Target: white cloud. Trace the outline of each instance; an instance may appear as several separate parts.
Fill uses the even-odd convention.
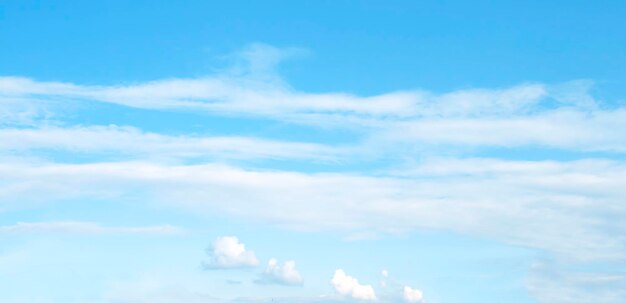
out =
[[[376,137],[393,142],[410,142],[424,144],[441,144],[465,147],[490,146],[515,147],[532,145],[572,150],[595,151],[611,151],[622,152],[626,151],[626,134],[614,130],[626,128],[626,110],[618,109],[611,111],[584,111],[568,109],[559,109],[528,115],[522,115],[491,117],[464,118],[445,119],[447,118],[425,119],[388,123]]]
[[[348,150],[318,144],[267,140],[247,137],[225,136],[202,137],[196,136],[170,136],[153,133],[147,133],[132,127],[104,126],[62,128],[56,127],[45,127],[33,129],[0,129],[0,151],[7,152],[18,152],[30,150],[55,150],[84,153],[101,156],[113,152],[118,156],[123,155],[127,157],[140,156],[144,159],[148,157],[160,159],[167,158],[225,158],[230,159],[271,158],[306,159],[331,160],[346,154]]]
[[[258,265],[259,263],[254,252],[252,251],[246,250],[245,245],[239,241],[238,237],[228,236],[218,237],[213,243],[211,248],[207,251],[211,257],[210,261],[203,266],[208,269],[221,269],[232,268],[253,267]]]
[[[354,299],[366,301],[372,301],[377,300],[373,287],[370,285],[364,285],[360,284],[356,278],[349,276],[341,269],[337,269],[334,274],[331,280],[331,283],[338,294],[350,297]]]
[[[385,269],[381,271],[381,275],[385,278],[388,278],[389,277],[389,273],[388,270]]]
[[[269,283],[270,284],[296,285],[300,285],[303,283],[303,279],[300,274],[295,267],[295,261],[291,260],[287,261],[281,266],[276,259],[273,258],[268,261],[268,264],[260,279],[256,282],[263,284]]]
[[[543,261],[545,262],[537,262],[531,266],[526,283],[530,293],[542,303],[580,303],[591,302],[614,303],[626,302],[626,274],[617,268],[623,268],[623,262],[606,266],[606,270],[599,272],[587,270],[579,268],[575,265],[565,264],[560,265],[555,262]]]
[[[412,288],[408,286],[404,286],[403,291],[403,298],[405,302],[422,302],[423,300],[423,294],[421,290]]]
[[[593,160],[567,161],[509,161],[489,159],[430,159],[415,167],[384,176],[370,177],[351,174],[306,173],[246,170],[222,165],[169,165],[135,162],[80,164],[21,163],[17,161],[0,165],[0,209],[28,208],[34,202],[50,202],[79,197],[106,197],[124,201],[126,196],[138,191],[148,193],[146,199],[155,203],[165,203],[171,207],[186,209],[197,215],[221,213],[246,218],[260,219],[285,227],[314,230],[327,229],[348,231],[404,232],[420,228],[436,228],[480,235],[508,243],[541,249],[565,257],[584,260],[625,258],[626,241],[617,235],[626,233],[626,226],[620,218],[626,217],[626,209],[621,201],[626,194],[626,165],[623,161]]]
[[[19,222],[13,225],[5,226],[0,226],[0,233],[45,233],[49,232],[54,233],[68,233],[91,234],[134,234],[157,235],[171,235],[180,234],[185,232],[180,228],[169,225],[154,226],[134,227],[107,227],[91,222],[60,221],[54,222]]]
[[[626,107],[603,105],[588,94],[590,82],[575,82],[559,85],[532,83],[497,89],[473,89],[439,93],[418,90],[389,92],[372,96],[359,96],[342,92],[312,93],[294,90],[271,69],[285,54],[274,48],[255,45],[242,53],[249,66],[202,78],[161,80],[131,85],[93,86],[41,81],[16,77],[0,77],[0,125],[14,127],[0,130],[0,156],[43,150],[82,152],[97,156],[107,152],[121,156],[121,163],[59,164],[13,158],[0,160],[0,212],[29,208],[45,202],[56,203],[66,198],[103,197],[124,201],[137,192],[145,193],[148,201],[186,210],[198,215],[219,213],[254,219],[296,229],[332,229],[359,235],[405,232],[422,228],[451,230],[542,250],[567,260],[622,260],[626,258],[625,220],[626,164],[623,160],[592,159],[573,161],[514,161],[491,159],[431,159],[423,155],[440,152],[457,154],[482,147],[544,147],[576,151],[608,151],[622,154],[626,149]],[[68,121],[49,122],[72,101],[105,102],[136,108],[212,113],[220,115],[269,118],[283,122],[352,128],[364,141],[348,148],[235,136],[170,136],[128,127],[106,126],[77,126]],[[249,170],[223,165],[167,165],[165,160],[203,157],[208,160],[264,158],[337,160],[362,153],[383,158],[421,159],[417,165],[393,171],[334,173],[306,173],[265,170]],[[97,233],[151,233],[134,228],[109,228],[82,222],[43,222],[1,227],[5,232],[49,230]],[[539,283],[528,284],[545,301],[563,302],[590,297],[579,282],[590,276],[578,274],[574,280],[562,275],[553,288],[570,295],[557,297]],[[237,241],[208,264],[216,268],[257,265],[256,257]],[[620,302],[607,291],[600,296],[604,302]],[[381,153],[395,153],[402,157],[381,157]],[[24,124],[35,128],[20,129]],[[143,162],[127,161],[140,158]]]
[[[225,74],[196,79],[171,79],[126,86],[83,86],[69,83],[39,82],[28,78],[0,77],[0,104],[25,104],[40,104],[44,107],[50,99],[74,99],[121,104],[127,106],[151,109],[188,110],[211,112],[223,115],[260,116],[288,122],[341,127],[355,127],[369,137],[389,143],[471,146],[521,146],[534,145],[588,151],[626,151],[626,134],[620,130],[626,128],[626,110],[622,107],[604,108],[587,93],[590,83],[582,81],[550,86],[543,84],[524,84],[502,89],[479,89],[461,90],[440,94],[423,91],[394,91],[374,96],[357,96],[339,92],[315,94],[295,91],[279,79]],[[26,121],[45,118],[41,112],[48,112],[29,106],[23,110],[0,111],[0,117],[7,121]],[[8,117],[15,112],[15,118]]]
[[[113,103],[133,107],[152,109],[194,109],[212,112],[264,115],[274,117],[290,115],[306,116],[306,113],[331,113],[336,112],[352,114],[407,116],[407,110],[413,111],[413,99],[420,94],[394,92],[390,94],[364,98],[341,93],[313,94],[294,92],[279,81],[266,81],[266,79],[232,77],[225,75],[198,79],[178,79],[157,81],[130,86],[82,86],[69,83],[39,82],[27,78],[7,77],[0,77],[0,97],[41,99],[60,98],[89,100]]]

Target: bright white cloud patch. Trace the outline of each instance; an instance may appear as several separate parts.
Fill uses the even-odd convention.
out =
[[[258,265],[259,263],[253,251],[246,250],[245,245],[239,241],[238,237],[228,236],[216,238],[208,252],[212,259],[207,263],[205,263],[205,268],[210,269],[241,268],[242,267],[253,267]]]
[[[412,288],[406,285],[403,289],[403,298],[405,302],[422,302],[423,300],[423,294],[421,290]]]
[[[351,297],[351,298],[359,300],[370,301],[377,300],[373,287],[370,285],[363,285],[355,278],[346,274],[342,269],[337,269],[334,274],[331,280],[331,283],[336,291],[338,293],[343,296]]]
[[[268,261],[268,265],[258,281],[259,283],[264,284],[272,284],[295,285],[300,285],[303,283],[303,279],[300,274],[296,269],[295,265],[295,261],[291,260],[287,261],[281,266],[276,259],[273,258]]]

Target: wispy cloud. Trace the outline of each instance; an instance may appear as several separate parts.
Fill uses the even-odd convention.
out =
[[[52,222],[19,222],[13,225],[0,226],[0,233],[18,234],[31,233],[57,233],[96,234],[125,234],[148,235],[176,235],[186,232],[181,228],[170,225],[149,226],[131,227],[116,227],[104,226],[91,222],[69,221],[54,221]]]
[[[404,232],[420,228],[438,228],[488,236],[505,242],[546,250],[568,258],[585,259],[625,258],[626,241],[618,231],[626,231],[626,225],[620,220],[626,213],[621,198],[626,195],[626,164],[620,161],[588,160],[561,162],[551,161],[533,162],[480,159],[433,159],[412,169],[377,177],[357,175],[319,173],[313,174],[273,171],[251,171],[223,165],[194,165],[174,166],[135,162],[87,164],[5,164],[0,166],[0,179],[4,184],[0,189],[0,196],[7,202],[19,197],[23,200],[46,201],[70,197],[114,196],[123,201],[126,194],[140,189],[149,195],[149,200],[192,211],[198,215],[219,212],[240,217],[262,219],[278,225],[299,229],[328,229],[350,231]],[[607,228],[616,232],[606,234]],[[578,237],[569,237],[574,232]]]
[[[101,126],[81,127],[77,126],[68,128],[54,127],[32,128],[10,128],[0,129],[0,153],[11,153],[36,150],[41,151],[59,151],[89,154],[93,156],[104,156],[108,153],[114,152],[117,157],[124,156],[128,158],[137,157],[159,159],[183,159],[188,158],[213,159],[316,159],[320,161],[329,161],[344,157],[349,153],[349,148],[333,147],[320,144],[284,141],[267,140],[251,137],[225,136],[171,136],[145,132],[133,127]]]
[[[608,303],[616,303],[623,302],[626,297],[626,274],[622,271],[609,270],[597,271],[593,269],[589,270],[582,270],[574,268],[563,268],[554,262],[537,262],[531,267],[529,275],[526,282],[530,292],[542,302],[567,303],[599,302]],[[624,263],[618,263],[616,268],[623,268]]]
[[[410,142],[422,144],[468,146],[517,146],[534,145],[577,150],[626,152],[626,136],[620,130],[626,128],[626,110],[622,107],[604,108],[585,91],[590,85],[586,82],[575,82],[565,85],[525,84],[502,89],[468,89],[439,94],[423,91],[396,91],[374,96],[363,97],[342,93],[309,93],[293,90],[283,83],[248,77],[233,78],[226,74],[211,77],[195,79],[171,79],[127,86],[84,86],[68,83],[40,82],[26,78],[0,77],[0,99],[4,103],[17,99],[28,100],[28,104],[46,103],[42,100],[55,99],[76,99],[100,102],[106,102],[147,109],[190,110],[224,115],[259,116],[293,123],[339,127],[356,127],[369,136],[387,142]],[[28,111],[15,111],[12,120],[32,119],[33,111],[32,106]]]

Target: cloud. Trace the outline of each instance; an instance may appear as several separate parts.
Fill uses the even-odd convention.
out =
[[[314,159],[327,161],[342,157],[349,151],[319,144],[295,142],[266,140],[257,138],[232,136],[213,136],[209,137],[191,136],[171,136],[145,132],[133,127],[109,126],[72,127],[66,128],[55,127],[0,129],[0,150],[4,153],[34,150],[62,151],[104,156],[108,153],[113,153],[118,156],[164,159],[173,158],[245,159],[255,158],[286,159]]]
[[[356,278],[349,276],[341,269],[337,269],[332,277],[331,282],[336,292],[343,296],[350,297],[354,299],[366,301],[372,301],[377,300],[373,287],[370,285],[364,285],[360,284]]]
[[[96,223],[88,222],[64,221],[58,221],[56,222],[19,222],[13,225],[5,226],[0,226],[0,233],[68,233],[91,234],[126,234],[149,235],[174,235],[184,233],[183,229],[169,225],[137,227],[105,227]]]
[[[616,236],[626,231],[626,226],[620,218],[626,217],[626,211],[621,202],[626,192],[626,163],[618,160],[538,161],[511,161],[491,159],[428,159],[419,165],[377,176],[368,176],[340,173],[308,173],[247,170],[229,166],[212,164],[194,165],[169,165],[139,162],[122,162],[87,164],[22,163],[18,161],[0,164],[0,209],[26,208],[33,203],[52,202],[70,198],[89,197],[105,197],[124,201],[126,196],[139,190],[147,194],[146,199],[155,203],[164,203],[172,208],[185,209],[196,215],[221,213],[238,217],[261,220],[292,229],[354,231],[368,230],[383,233],[406,232],[421,228],[436,228],[480,235],[508,243],[545,250],[563,257],[583,260],[624,258],[626,240]],[[11,203],[17,199],[21,200],[20,204]],[[574,232],[578,237],[569,237]]]
[[[584,111],[568,109],[558,109],[538,113],[531,115],[523,115],[488,117],[443,119],[424,119],[389,123],[377,136],[390,142],[417,142],[421,144],[436,145],[440,144],[453,146],[470,147],[490,146],[503,147],[512,147],[535,146],[564,149],[569,150],[626,152],[626,135],[622,132],[612,131],[626,126],[626,110],[620,109],[609,111]]]
[[[554,85],[528,83],[501,89],[467,89],[438,94],[422,90],[394,91],[372,96],[357,96],[341,92],[309,93],[294,90],[281,80],[272,80],[248,75],[234,76],[227,73],[194,79],[172,79],[122,86],[83,86],[70,83],[42,82],[20,77],[0,77],[0,104],[10,104],[14,110],[0,112],[2,120],[28,123],[54,115],[48,103],[56,99],[112,103],[136,108],[214,113],[219,115],[248,117],[253,116],[268,118],[279,121],[317,126],[350,128],[366,135],[367,139],[377,141],[379,146],[404,144],[424,146],[429,145],[520,147],[532,145],[573,150],[626,152],[626,134],[618,130],[626,128],[626,108],[617,106],[603,106],[588,93],[590,81],[577,81]],[[32,104],[18,110],[18,104]]]
[[[295,267],[295,261],[292,260],[286,261],[281,267],[276,259],[273,258],[268,261],[268,264],[265,270],[261,275],[261,278],[255,282],[262,284],[271,284],[294,285],[302,285],[303,280],[300,274]]]
[[[422,302],[423,300],[423,295],[422,291],[418,289],[414,289],[408,286],[404,286],[403,291],[403,298],[405,302]]]
[[[259,263],[253,251],[246,250],[245,245],[239,241],[238,237],[228,236],[218,237],[213,243],[211,248],[206,251],[211,256],[211,260],[207,263],[203,263],[206,269],[217,269],[240,268],[257,266]]]
[[[49,82],[20,77],[0,77],[0,126],[9,128],[0,129],[0,156],[20,156],[0,160],[0,213],[26,209],[71,198],[99,197],[124,202],[140,191],[149,202],[185,210],[197,216],[217,213],[266,222],[292,229],[329,230],[364,236],[407,232],[424,228],[460,232],[536,249],[573,262],[602,262],[626,259],[626,209],[622,200],[626,193],[626,163],[620,155],[626,151],[626,107],[616,104],[603,104],[589,94],[590,81],[576,81],[564,84],[526,83],[504,88],[458,90],[440,93],[422,90],[390,91],[377,95],[362,96],[341,92],[312,93],[293,89],[272,68],[286,55],[282,50],[257,44],[236,55],[245,66],[200,78],[178,79],[174,78],[127,85],[81,85],[73,83]],[[91,103],[102,102],[128,107],[167,112],[183,111],[229,117],[259,118],[311,126],[322,133],[348,129],[360,141],[349,147],[236,136],[166,135],[130,127],[76,125],[62,119],[63,112],[71,102]],[[250,159],[343,160],[361,153],[369,155],[395,169],[332,169],[333,173],[314,173],[268,169],[247,169],[214,163],[227,159]],[[591,280],[614,285],[598,273],[581,273],[565,268],[553,285],[545,289],[537,276],[529,286],[543,301],[563,302],[592,297],[593,290],[601,287],[587,281]],[[463,155],[464,150],[479,154],[487,147],[530,150],[556,149],[568,158],[583,158],[571,161],[522,161],[465,157],[429,158],[433,154]],[[89,153],[99,162],[80,164],[60,164],[18,157],[45,152]],[[90,230],[95,233],[113,233],[116,228],[76,225],[70,228],[66,222],[56,227],[30,226],[4,226],[5,232],[24,230]],[[241,247],[244,257],[221,256],[231,261],[218,266],[215,257],[207,267],[251,266],[257,259],[236,240],[234,247]],[[607,302],[619,301],[607,291],[596,296]],[[115,154],[119,163],[99,158],[106,153]],[[184,165],[161,160],[197,160]],[[597,150],[609,159],[597,158]],[[510,157],[506,152],[495,157]]]
[[[413,111],[413,99],[417,96],[412,93],[395,92],[391,94],[362,98],[342,93],[312,94],[295,92],[279,81],[265,81],[265,79],[232,77],[227,75],[194,79],[178,79],[157,81],[129,86],[82,86],[70,83],[40,82],[28,78],[8,77],[0,77],[0,98],[28,98],[32,100],[46,100],[57,98],[106,102],[137,108],[156,109],[201,110],[207,112],[269,116],[277,118],[293,115],[299,117],[304,117],[311,113],[331,114],[335,112],[353,115],[381,115],[406,116],[406,109]]]
[[[532,295],[537,298],[539,302],[552,303],[581,303],[588,302],[617,303],[626,302],[626,274],[622,271],[614,269],[620,268],[624,268],[623,262],[609,265],[606,269],[599,272],[582,268],[577,268],[576,264],[560,264],[554,261],[543,261],[534,263],[531,267],[526,283],[529,290]]]

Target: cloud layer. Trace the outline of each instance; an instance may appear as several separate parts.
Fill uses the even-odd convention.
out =
[[[300,230],[330,230],[348,235],[406,233],[422,229],[435,229],[463,233],[539,250],[565,264],[622,264],[626,257],[626,205],[626,160],[626,106],[600,101],[589,94],[591,81],[575,81],[562,84],[525,83],[503,88],[475,88],[439,93],[423,90],[391,91],[366,97],[343,92],[309,93],[292,88],[270,68],[284,55],[278,49],[256,46],[242,53],[252,63],[241,71],[188,79],[174,78],[133,84],[99,85],[41,81],[23,77],[0,77],[0,213],[30,210],[71,200],[81,201],[95,198],[130,204],[139,192],[148,205],[157,205],[198,217],[219,214]],[[142,129],[140,125],[91,124],[74,122],[66,116],[69,107],[88,107],[96,104],[136,110],[140,113],[155,112],[240,119],[261,119],[270,127],[301,127],[318,135],[315,139],[297,132],[279,140],[258,135],[205,134],[168,134]],[[610,303],[624,301],[624,293],[611,291],[624,284],[622,275],[591,270],[582,273],[565,266],[559,270],[535,270],[528,283],[529,290],[543,302],[574,302],[581,298]],[[179,232],[172,226],[108,227],[83,221],[41,222],[33,221],[0,227],[2,233],[41,232],[167,234]],[[258,258],[235,237],[220,237],[213,242],[205,268],[216,269],[258,266]],[[375,290],[338,269],[331,282],[338,293],[351,299],[376,300]],[[271,260],[262,277],[274,283],[297,284],[303,282],[292,260],[282,265]],[[405,301],[421,301],[421,291],[407,286],[403,293]],[[322,161],[330,168],[325,172],[310,168],[312,161]],[[341,140],[325,140],[341,132]],[[243,161],[256,160],[255,168]]]

